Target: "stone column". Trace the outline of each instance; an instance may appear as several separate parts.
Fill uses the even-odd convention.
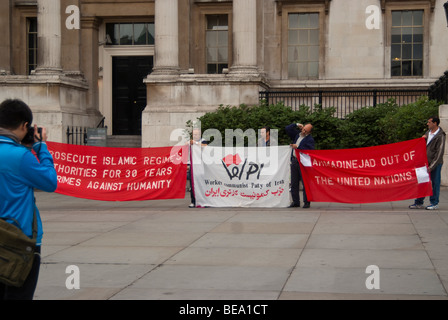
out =
[[[155,62],[152,75],[173,75],[179,73],[179,42],[178,19],[178,0],[155,0]]]
[[[10,3],[9,1],[1,1],[0,5],[0,9],[2,13],[2,19],[0,19],[0,29],[2,33],[2,41],[0,41],[0,75],[10,74],[11,66],[11,36]]]
[[[447,133],[448,133],[448,106],[446,103],[445,105],[441,105],[440,104],[439,109],[440,127]],[[445,149],[443,159],[444,157],[444,163],[442,167],[441,181],[441,185],[444,186],[448,186],[448,143],[445,144]]]
[[[82,41],[81,50],[81,66],[81,70],[89,86],[89,89],[87,93],[86,105],[88,110],[98,111],[99,102],[98,89],[99,56],[98,47],[99,40],[98,31],[101,21],[101,20],[95,16],[85,16],[81,18],[81,37]]]
[[[234,46],[233,65],[230,69],[231,73],[258,74],[257,61],[257,43],[256,4],[257,0],[239,0],[237,1],[233,1],[233,34]]]
[[[60,0],[37,0],[38,8],[38,54],[38,64],[36,70],[35,69],[36,74],[58,74],[62,72],[61,63],[61,9]]]
[[[82,44],[81,39],[81,32],[80,28],[78,29],[66,26],[66,20],[73,12],[67,13],[66,8],[73,5],[80,9],[81,5],[81,0],[61,0],[61,18],[62,16],[61,25],[61,67],[63,70],[64,74],[73,78],[77,78],[82,79],[83,76],[81,72],[81,48]]]

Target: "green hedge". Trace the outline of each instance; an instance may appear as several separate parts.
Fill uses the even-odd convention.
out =
[[[202,133],[209,129],[217,129],[223,137],[222,143],[226,142],[225,129],[241,129],[240,134],[249,129],[254,129],[258,136],[258,129],[264,126],[268,126],[272,129],[278,129],[278,145],[287,145],[291,142],[284,129],[289,123],[313,123],[314,129],[312,134],[316,142],[316,149],[334,149],[366,147],[403,141],[421,137],[427,129],[426,122],[429,117],[438,115],[438,108],[441,103],[422,96],[417,102],[400,106],[392,99],[385,103],[372,107],[363,107],[349,114],[343,119],[335,118],[336,108],[323,108],[319,105],[314,106],[312,112],[310,107],[303,105],[295,111],[281,103],[269,105],[263,102],[255,106],[242,105],[238,106],[221,106],[214,112],[208,113],[197,119],[201,122]],[[187,121],[187,130],[190,135],[194,125],[193,121]],[[247,137],[244,145],[248,145]]]

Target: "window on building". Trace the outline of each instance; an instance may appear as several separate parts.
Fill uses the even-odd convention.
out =
[[[424,23],[423,18],[424,14],[424,10],[407,10],[405,11],[392,11],[391,49],[391,76],[398,76],[402,77],[411,76],[423,76],[423,56],[424,44],[423,40],[424,30]]]
[[[36,69],[37,65],[37,49],[38,51],[37,44],[37,19],[38,18],[35,17],[31,18],[27,18],[27,70],[28,74],[31,74],[31,71]]]
[[[228,68],[228,63],[229,59],[228,54],[229,51],[228,40],[229,33],[228,28],[228,15],[207,15],[206,18],[207,25],[206,30],[206,54],[207,74],[221,74],[224,68]]]
[[[154,23],[106,23],[106,45],[154,45]]]
[[[288,16],[288,46],[287,50],[288,68],[288,78],[293,79],[317,79],[319,75],[319,13],[290,13]]]

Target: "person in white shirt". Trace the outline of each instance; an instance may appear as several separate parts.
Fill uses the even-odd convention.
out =
[[[426,139],[427,145],[428,171],[431,176],[433,194],[430,198],[430,204],[425,209],[424,204],[424,198],[417,198],[413,204],[408,207],[412,209],[422,209],[433,210],[438,209],[440,189],[441,179],[441,171],[443,163],[443,156],[445,148],[446,134],[440,126],[440,119],[435,116],[429,118],[427,122],[428,130],[423,137]]]

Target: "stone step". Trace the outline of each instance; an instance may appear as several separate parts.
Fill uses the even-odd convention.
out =
[[[107,138],[107,147],[111,147],[122,148],[124,147],[129,148],[140,148],[141,146],[141,136],[139,135],[108,135]]]

